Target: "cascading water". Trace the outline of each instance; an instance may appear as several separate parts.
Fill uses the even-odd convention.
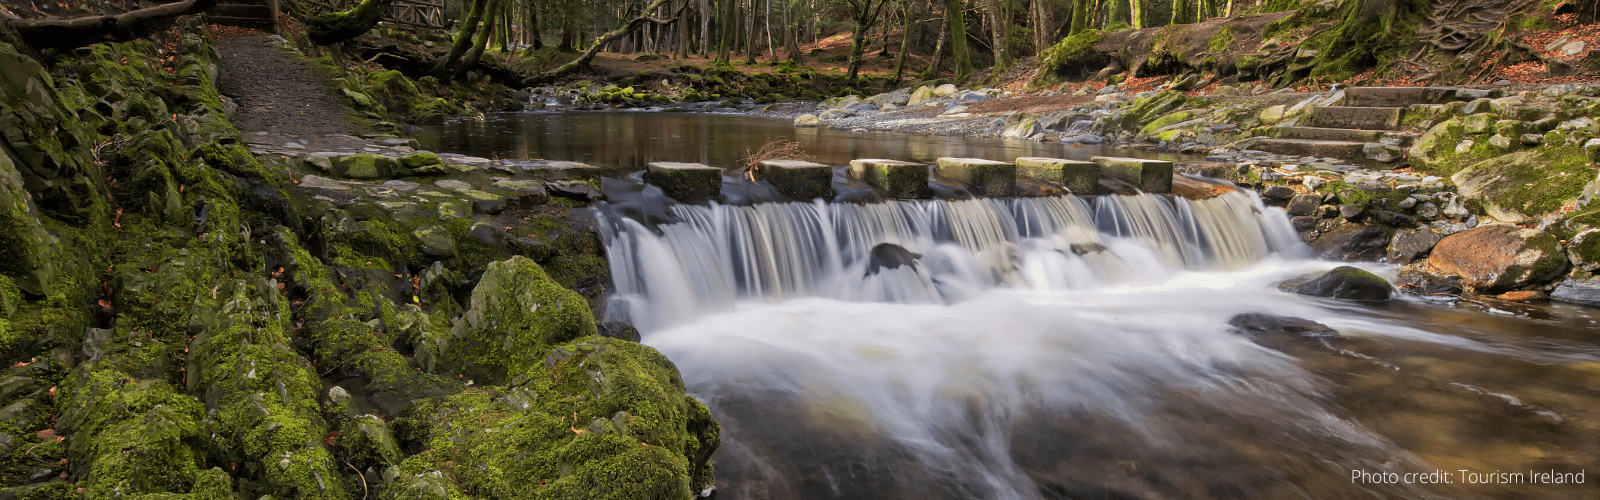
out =
[[[1329,408],[1327,389],[1294,358],[1251,342],[1229,328],[1229,318],[1250,311],[1308,318],[1351,330],[1392,328],[1340,316],[1314,300],[1279,292],[1272,284],[1299,273],[1333,267],[1309,259],[1286,217],[1245,192],[1233,192],[1203,201],[1142,195],[839,204],[677,205],[644,224],[602,207],[600,221],[616,288],[608,314],[637,324],[645,340],[679,365],[690,391],[708,404],[725,427],[716,462],[722,498],[1052,498],[1436,498],[1435,493],[1410,485],[1366,486],[1349,481],[1349,470],[1398,471],[1421,469],[1413,455]]]

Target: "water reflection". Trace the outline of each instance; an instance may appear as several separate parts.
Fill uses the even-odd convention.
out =
[[[927,162],[943,156],[975,157],[1007,160],[1022,156],[1041,156],[1083,160],[1099,155],[1176,159],[1181,156],[1103,146],[1080,146],[1019,140],[933,136],[883,132],[855,132],[826,128],[794,128],[788,120],[727,114],[640,112],[565,112],[561,113],[510,113],[486,115],[483,120],[463,120],[426,128],[416,136],[426,149],[501,159],[540,159],[585,162],[599,166],[638,169],[653,161],[697,162],[720,167],[734,167],[772,139],[783,139],[798,142],[804,151],[829,164],[841,165],[858,158],[887,158]]]

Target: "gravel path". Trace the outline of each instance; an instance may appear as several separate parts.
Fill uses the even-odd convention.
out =
[[[217,48],[221,59],[219,85],[224,94],[234,98],[240,107],[234,121],[247,133],[263,132],[300,137],[321,137],[337,134],[350,134],[356,130],[346,119],[347,107],[331,86],[305,62],[283,45],[280,38],[263,33],[250,33],[227,37],[218,37]]]

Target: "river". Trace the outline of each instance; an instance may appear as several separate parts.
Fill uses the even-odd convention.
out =
[[[715,457],[720,499],[981,498],[985,499],[1600,498],[1600,311],[1569,306],[1443,301],[1407,296],[1376,305],[1310,298],[1277,291],[1276,282],[1342,264],[1309,259],[1282,212],[1243,192],[1197,201],[1147,195],[918,201],[672,205],[650,220],[635,220],[627,199],[611,199],[596,208],[616,286],[607,314],[637,324],[645,341],[676,362],[691,393],[705,401],[723,425],[723,442]],[[451,124],[424,135],[424,146],[471,155],[582,161],[629,171],[657,159],[729,166],[773,137],[791,138],[827,164],[864,156],[926,161],[934,157],[1089,156],[1106,152],[1014,141],[792,129],[786,122],[728,115],[593,113],[492,115],[483,121]],[[1236,325],[1248,313],[1310,319],[1337,333],[1248,335]],[[1362,268],[1393,278],[1394,266],[1361,263]]]

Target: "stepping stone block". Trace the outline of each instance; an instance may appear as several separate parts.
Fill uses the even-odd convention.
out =
[[[890,198],[927,198],[931,192],[928,187],[929,171],[926,164],[885,159],[857,159],[850,162],[849,173],[851,177],[863,180],[884,190]]]
[[[1092,192],[1098,184],[1101,167],[1094,162],[1038,157],[1019,157],[1014,161],[1018,171],[1023,175],[1061,184],[1075,194],[1087,194]]]
[[[661,162],[648,163],[645,179],[650,183],[661,187],[667,196],[680,201],[698,201],[719,198],[722,181],[722,169],[697,163]]]
[[[1142,190],[1149,193],[1169,193],[1172,189],[1174,170],[1174,164],[1169,161],[1097,156],[1090,159],[1098,164],[1104,174],[1130,180]]]
[[[988,196],[1010,196],[1015,194],[1016,174],[1016,166],[1011,163],[982,159],[942,157],[937,159],[936,169],[939,174],[959,180],[972,186],[977,194]]]
[[[812,162],[792,160],[761,160],[759,164],[758,174],[761,178],[769,180],[787,195],[798,200],[810,200],[818,198],[832,199],[835,193],[832,186],[833,170],[830,166]]]

